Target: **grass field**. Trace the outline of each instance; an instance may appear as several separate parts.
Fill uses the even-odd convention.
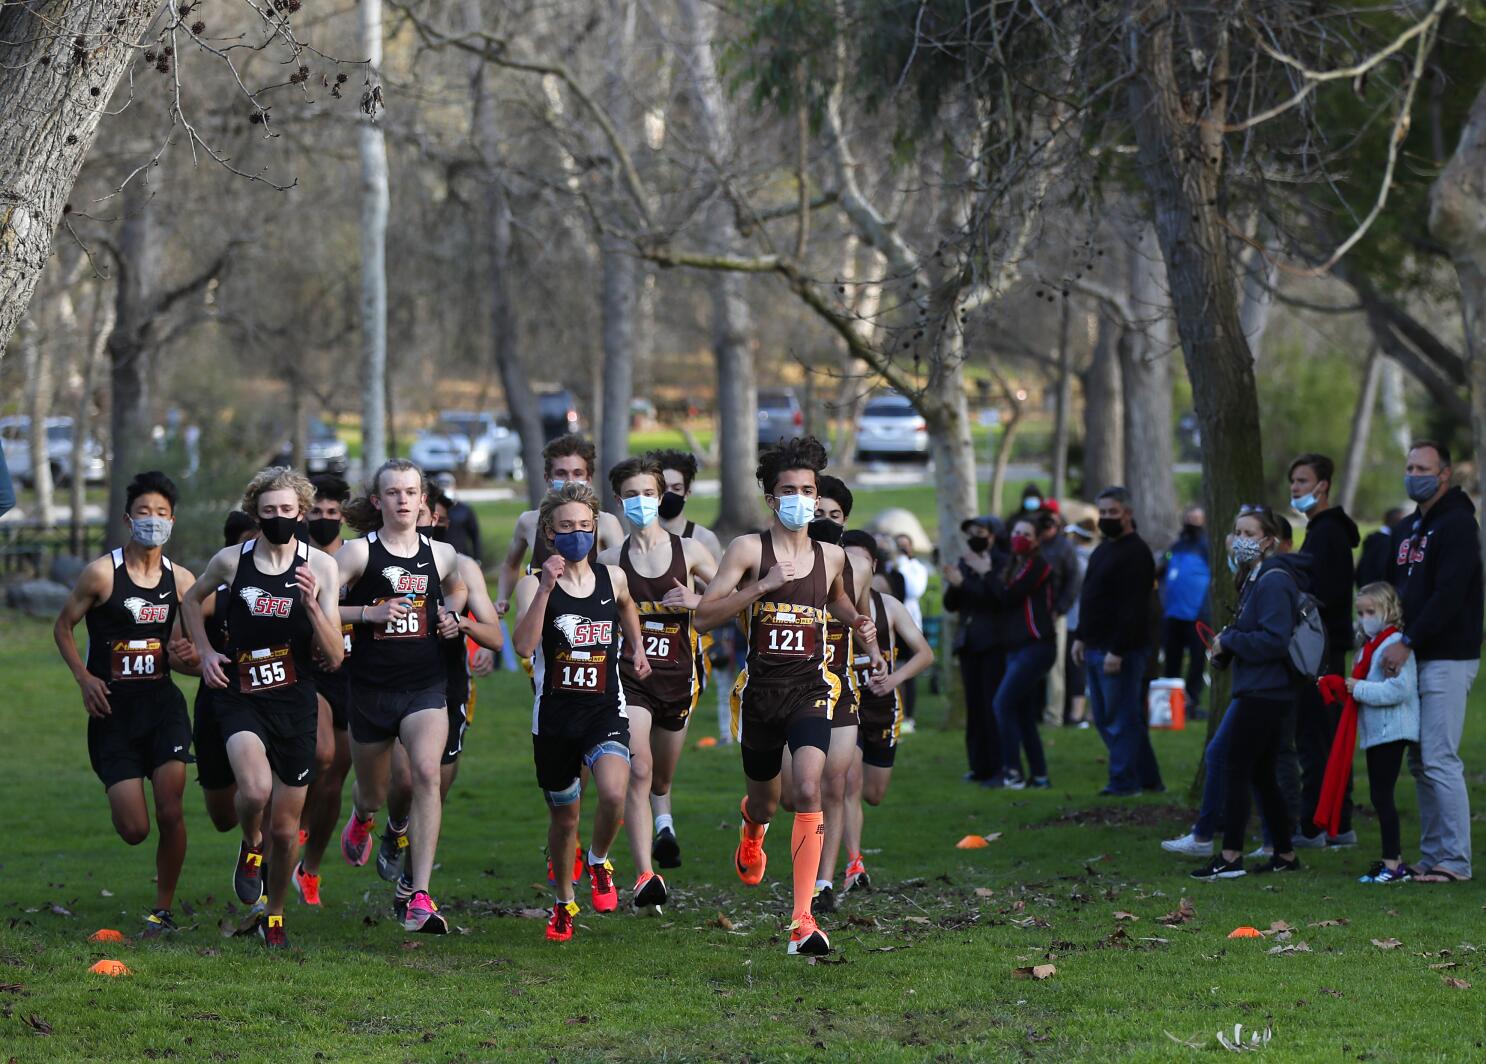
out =
[[[446,816],[435,890],[459,934],[410,940],[388,916],[389,890],[370,869],[327,863],[323,912],[290,903],[291,954],[268,957],[256,939],[223,937],[236,839],[212,832],[192,781],[187,796],[191,845],[176,912],[186,930],[167,941],[101,948],[86,937],[101,926],[134,933],[151,894],[153,840],[132,850],[113,836],[101,790],[86,763],[84,714],[42,622],[0,618],[0,673],[8,681],[0,712],[10,836],[0,861],[0,1059],[253,1061],[696,1060],[1184,1060],[1203,1052],[1172,1042],[1165,1031],[1217,1051],[1215,1031],[1273,1026],[1269,1054],[1283,1060],[1460,1061],[1486,1058],[1486,943],[1480,887],[1363,887],[1354,882],[1376,847],[1375,821],[1361,816],[1362,849],[1318,854],[1301,876],[1194,884],[1155,844],[1181,827],[1186,813],[1170,795],[1117,803],[1093,797],[1102,780],[1102,747],[1093,731],[1046,732],[1055,788],[1047,792],[991,792],[962,785],[960,738],[934,728],[944,706],[929,697],[919,734],[906,738],[885,807],[868,813],[868,860],[877,888],[828,922],[837,954],[821,965],[785,956],[788,820],[770,837],[771,871],[762,888],[743,889],[729,868],[741,782],[736,748],[690,749],[682,761],[675,808],[686,864],[670,877],[676,904],[659,920],[584,912],[574,942],[554,948],[528,912],[548,903],[543,874],[544,808],[531,774],[526,683],[507,673],[479,683],[479,711]],[[1201,740],[1193,732],[1155,737],[1173,794],[1191,778]],[[1486,809],[1486,741],[1478,727],[1466,739],[1475,802]],[[1227,940],[1233,927],[1293,925],[1289,939]],[[134,975],[112,981],[87,970],[101,956],[124,960]],[[1050,962],[1057,973],[1041,981],[1016,978],[1014,969]],[[1196,915],[1173,927],[1159,922],[1186,896]],[[986,849],[955,849],[964,834],[1001,833]],[[1403,785],[1406,841],[1416,835],[1411,786]],[[692,737],[716,732],[710,697]],[[624,884],[629,870],[622,837],[614,858]]]

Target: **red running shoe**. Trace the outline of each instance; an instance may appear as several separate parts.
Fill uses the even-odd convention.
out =
[[[580,909],[575,901],[555,903],[546,928],[546,939],[555,942],[566,942],[572,938],[574,930],[574,919]]]
[[[611,862],[607,859],[600,864],[589,864],[588,869],[590,878],[592,903],[596,912],[601,913],[614,912],[618,906],[618,893],[613,878],[613,868]]]
[[[343,855],[349,864],[359,867],[366,865],[371,853],[371,834],[375,824],[375,816],[364,820],[358,819],[354,807],[341,835],[341,844]]]

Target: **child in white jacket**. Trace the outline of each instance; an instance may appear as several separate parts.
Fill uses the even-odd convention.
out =
[[[1375,863],[1358,882],[1385,884],[1411,879],[1413,872],[1402,860],[1399,818],[1394,799],[1394,788],[1408,747],[1418,742],[1420,714],[1415,659],[1411,654],[1396,676],[1384,677],[1382,652],[1401,638],[1401,601],[1392,585],[1379,582],[1362,587],[1354,604],[1365,644],[1357,657],[1369,659],[1365,678],[1347,678],[1346,687],[1358,705],[1358,742],[1365,752],[1371,800],[1376,811],[1382,836],[1382,861]]]

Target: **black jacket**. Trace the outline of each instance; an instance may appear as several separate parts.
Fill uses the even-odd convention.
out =
[[[1376,582],[1391,582],[1391,562],[1394,552],[1393,530],[1386,525],[1364,537],[1362,542],[1361,551],[1356,564],[1354,582],[1358,589]]]
[[[1483,585],[1478,527],[1474,505],[1459,487],[1449,490],[1427,513],[1415,512],[1407,539],[1399,542],[1405,575],[1402,593],[1405,638],[1420,660],[1480,660],[1483,629]]]
[[[960,623],[955,643],[956,652],[984,653],[995,649],[999,646],[996,615],[997,603],[989,583],[996,579],[997,559],[993,557],[991,570],[985,574],[977,573],[961,560],[957,563],[964,580],[958,587],[946,581],[943,599],[945,610],[960,614]]]
[[[467,504],[461,501],[453,501],[449,508],[448,516],[449,520],[448,541],[458,553],[464,554],[478,562],[482,561],[480,530],[478,518],[473,509]]]
[[[1337,652],[1351,649],[1354,638],[1353,610],[1354,570],[1353,550],[1361,543],[1358,527],[1340,506],[1333,506],[1319,513],[1307,523],[1304,541],[1298,553],[1310,559],[1311,592],[1322,604],[1322,618],[1326,626],[1330,647]]]
[[[1072,544],[1061,534],[1041,546],[1040,554],[1051,570],[1052,580],[1053,612],[1058,616],[1065,616],[1077,601],[1081,588],[1078,555]]]
[[[1080,599],[1079,628],[1075,636],[1089,648],[1122,655],[1148,647],[1150,639],[1148,611],[1155,575],[1154,559],[1148,545],[1134,532],[1118,539],[1104,541],[1093,552],[1085,574]]]
[[[996,603],[996,635],[999,645],[1009,650],[1035,642],[1055,639],[1054,614],[1054,580],[1052,568],[1039,553],[1026,558],[1001,557],[988,582],[989,591]]]

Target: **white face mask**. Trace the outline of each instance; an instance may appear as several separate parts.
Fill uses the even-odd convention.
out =
[[[1370,639],[1375,637],[1384,627],[1383,617],[1373,614],[1360,618],[1360,625],[1365,635]]]

